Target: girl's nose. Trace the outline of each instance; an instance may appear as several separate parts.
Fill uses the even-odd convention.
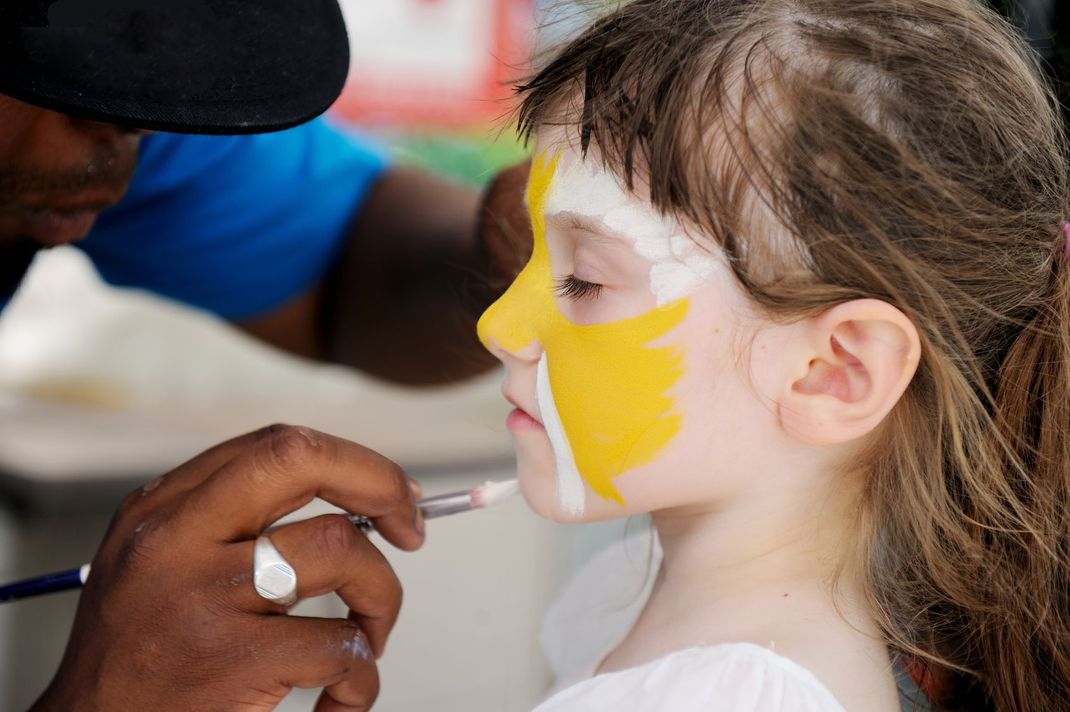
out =
[[[477,333],[482,343],[491,353],[504,362],[511,358],[523,361],[537,361],[542,352],[538,337],[541,316],[545,311],[534,304],[531,295],[532,290],[518,279],[502,296],[483,313],[477,325]]]
[[[506,365],[522,363],[537,363],[543,352],[538,336],[539,330],[531,314],[520,305],[521,299],[515,284],[503,296],[483,313],[477,324],[477,334],[484,347]]]
[[[537,364],[543,353],[543,349],[537,340],[533,339],[529,343],[518,348],[509,348],[501,344],[492,336],[485,338],[480,334],[484,345],[491,353],[506,365],[520,363],[530,365]]]

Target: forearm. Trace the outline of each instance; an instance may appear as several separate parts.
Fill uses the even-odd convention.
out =
[[[348,227],[345,244],[331,272],[315,286],[271,312],[236,324],[239,328],[269,344],[307,358],[337,362],[394,382],[417,385],[453,382],[489,369],[495,362],[477,342],[475,324],[480,314],[509,284],[531,252],[531,231],[522,197],[529,166],[521,164],[499,173],[483,194],[415,170],[395,168],[385,175],[365,198],[353,223]]]
[[[496,363],[477,343],[475,321],[502,286],[489,284],[486,253],[480,242],[480,195],[475,191],[411,169],[394,169],[375,186],[349,231],[347,246],[324,288],[321,312],[324,357],[382,378],[411,385],[453,382],[484,371]]]

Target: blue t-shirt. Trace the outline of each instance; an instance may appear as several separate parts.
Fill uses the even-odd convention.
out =
[[[332,264],[343,244],[347,225],[386,165],[384,155],[366,140],[342,133],[320,119],[286,131],[252,136],[198,136],[156,133],[142,140],[139,164],[126,195],[117,206],[101,214],[91,233],[77,245],[87,253],[105,281],[117,286],[142,288],[213,312],[227,319],[240,320],[270,311],[314,285]]]

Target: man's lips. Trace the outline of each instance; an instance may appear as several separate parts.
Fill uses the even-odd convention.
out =
[[[24,211],[23,215],[29,227],[30,236],[35,240],[44,244],[57,245],[70,243],[85,237],[95,222],[100,210],[90,209],[62,209],[46,208]]]
[[[95,191],[72,200],[69,195],[66,201],[33,200],[9,206],[4,211],[17,220],[30,238],[45,245],[59,245],[76,241],[86,236],[93,226],[100,212],[113,206],[122,197],[109,192]]]

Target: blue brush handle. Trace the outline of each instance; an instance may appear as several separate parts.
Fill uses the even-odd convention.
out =
[[[89,572],[89,564],[77,568],[28,579],[0,586],[0,604],[32,596],[78,588],[83,585]]]

